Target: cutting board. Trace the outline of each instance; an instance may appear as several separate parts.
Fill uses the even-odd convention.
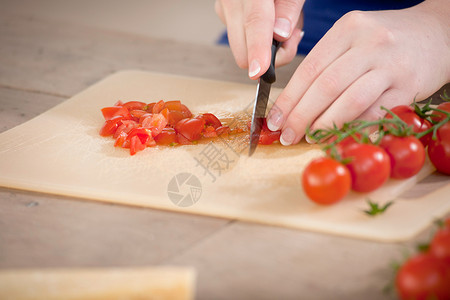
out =
[[[0,270],[0,299],[27,300],[56,300],[60,299],[71,300],[121,300],[126,299],[131,300],[135,299],[144,300],[189,300],[194,298],[195,273],[193,269],[177,267],[149,267],[145,268],[112,268],[36,269]]]
[[[429,162],[418,175],[407,180],[391,180],[373,194],[351,194],[338,204],[326,207],[317,205],[307,199],[300,186],[300,174],[310,159],[323,155],[317,145],[310,145],[304,142],[294,146],[286,147],[280,145],[260,146],[251,158],[247,156],[247,145],[240,140],[219,139],[215,142],[184,146],[148,148],[132,157],[126,149],[115,148],[113,139],[100,137],[98,133],[103,123],[100,108],[113,105],[117,100],[127,101],[134,100],[149,102],[160,100],[180,100],[192,109],[193,113],[211,112],[221,116],[247,112],[252,108],[256,86],[137,71],[122,71],[106,78],[86,90],[35,118],[0,135],[0,186],[130,205],[227,218],[380,241],[400,241],[409,239],[421,231],[435,219],[450,211],[449,185],[419,199],[396,199],[403,192],[433,171]],[[382,215],[372,218],[364,214],[361,210],[368,208],[367,197],[382,204],[395,198],[395,203]],[[272,101],[281,91],[274,88],[270,96]]]

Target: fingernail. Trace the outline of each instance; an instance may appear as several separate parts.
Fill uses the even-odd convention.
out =
[[[282,145],[287,146],[292,144],[295,138],[295,134],[293,130],[290,128],[286,128],[282,133],[280,137],[280,141]]]
[[[251,78],[255,76],[260,72],[261,68],[259,62],[257,60],[253,60],[250,65],[249,70],[249,77]]]
[[[267,125],[270,131],[275,131],[279,130],[282,124],[282,116],[281,112],[277,111],[278,112],[271,113],[267,122]]]
[[[315,140],[311,139],[308,135],[305,135],[305,139],[307,143],[311,144],[315,144],[316,143]]]
[[[283,18],[278,18],[275,20],[274,29],[274,33],[282,37],[287,38],[290,36],[291,27],[291,23],[287,19]]]

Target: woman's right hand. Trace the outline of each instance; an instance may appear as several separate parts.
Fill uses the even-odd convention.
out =
[[[305,0],[216,0],[215,7],[216,12],[227,28],[229,41],[231,49],[237,64],[241,68],[248,69],[250,79],[256,79],[266,72],[270,64],[272,39],[274,38],[279,41],[283,42],[282,46],[277,54],[276,65],[283,65],[289,63],[295,56],[297,52],[297,47],[301,39],[303,34],[300,28],[301,24],[301,11]]]

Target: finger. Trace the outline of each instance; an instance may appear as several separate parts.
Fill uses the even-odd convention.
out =
[[[271,48],[273,36],[274,17],[275,15],[274,8],[274,4],[272,0],[250,0],[245,2],[244,7],[244,19],[245,37],[248,55],[249,73],[249,77],[253,79],[259,78],[262,74],[266,72],[270,64],[271,56]]]
[[[277,54],[275,62],[276,67],[277,66],[282,66],[287,64],[293,60],[297,53],[298,44],[300,43],[302,38],[303,38],[304,32],[297,28],[295,28],[291,36],[288,40],[284,42],[278,51]]]
[[[387,72],[380,70],[373,70],[368,72],[359,78],[335,101],[332,104],[311,126],[311,130],[330,128],[332,128],[334,123],[340,129],[344,123],[355,119],[359,116],[377,101],[377,100],[385,91],[389,89],[392,82],[390,76]]]
[[[282,128],[289,114],[297,104],[310,86],[322,72],[329,65],[348,50],[350,46],[351,33],[347,33],[348,36],[344,36],[340,33],[332,34],[329,31],[316,45],[305,58],[294,73],[291,79],[288,83],[286,87],[277,99],[275,105],[277,108],[277,112],[269,113],[268,123],[269,129],[275,131]]]
[[[273,30],[276,39],[280,41],[284,41],[288,40],[293,32],[295,27],[299,20],[300,14],[305,0],[275,0],[275,21]]]
[[[230,0],[225,2],[220,2],[219,10],[223,16],[225,25],[227,26],[227,31],[228,39],[232,53],[238,66],[243,69],[248,68],[248,57],[245,33],[244,28],[243,19],[244,19],[242,3],[238,0]]]
[[[290,127],[289,135],[283,137],[283,132],[280,141],[285,145],[289,145],[294,143],[298,143],[303,136],[307,126],[312,124],[332,103],[338,99],[345,90],[349,87],[359,78],[370,70],[371,62],[364,55],[364,51],[357,48],[352,48],[340,57],[324,70],[311,85],[300,100],[290,112],[282,130],[283,131]]]
[[[407,105],[411,104],[415,96],[414,92],[394,88],[390,88],[383,93],[371,106],[360,115],[356,118],[358,119],[371,121],[381,118],[385,116],[386,112],[385,110],[381,109],[382,106],[388,109],[392,109],[394,106],[401,105]]]

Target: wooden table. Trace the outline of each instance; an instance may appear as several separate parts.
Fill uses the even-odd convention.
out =
[[[71,198],[0,188],[0,268],[103,267],[170,265],[193,266],[198,272],[197,299],[395,299],[395,294],[384,294],[382,290],[393,274],[390,265],[394,260],[401,261],[406,250],[412,251],[417,243],[429,238],[429,229],[415,239],[403,244],[379,243],[215,218],[100,203]],[[0,131],[4,131],[24,122],[65,100],[106,76],[122,69],[138,69],[239,82],[250,82],[244,71],[237,68],[227,47],[206,46],[148,38],[45,19],[9,15],[3,11],[0,15]],[[418,193],[425,193],[449,182],[447,177],[435,173],[408,193],[412,197]],[[277,86],[284,86],[301,59],[299,56],[293,64],[279,70]]]

